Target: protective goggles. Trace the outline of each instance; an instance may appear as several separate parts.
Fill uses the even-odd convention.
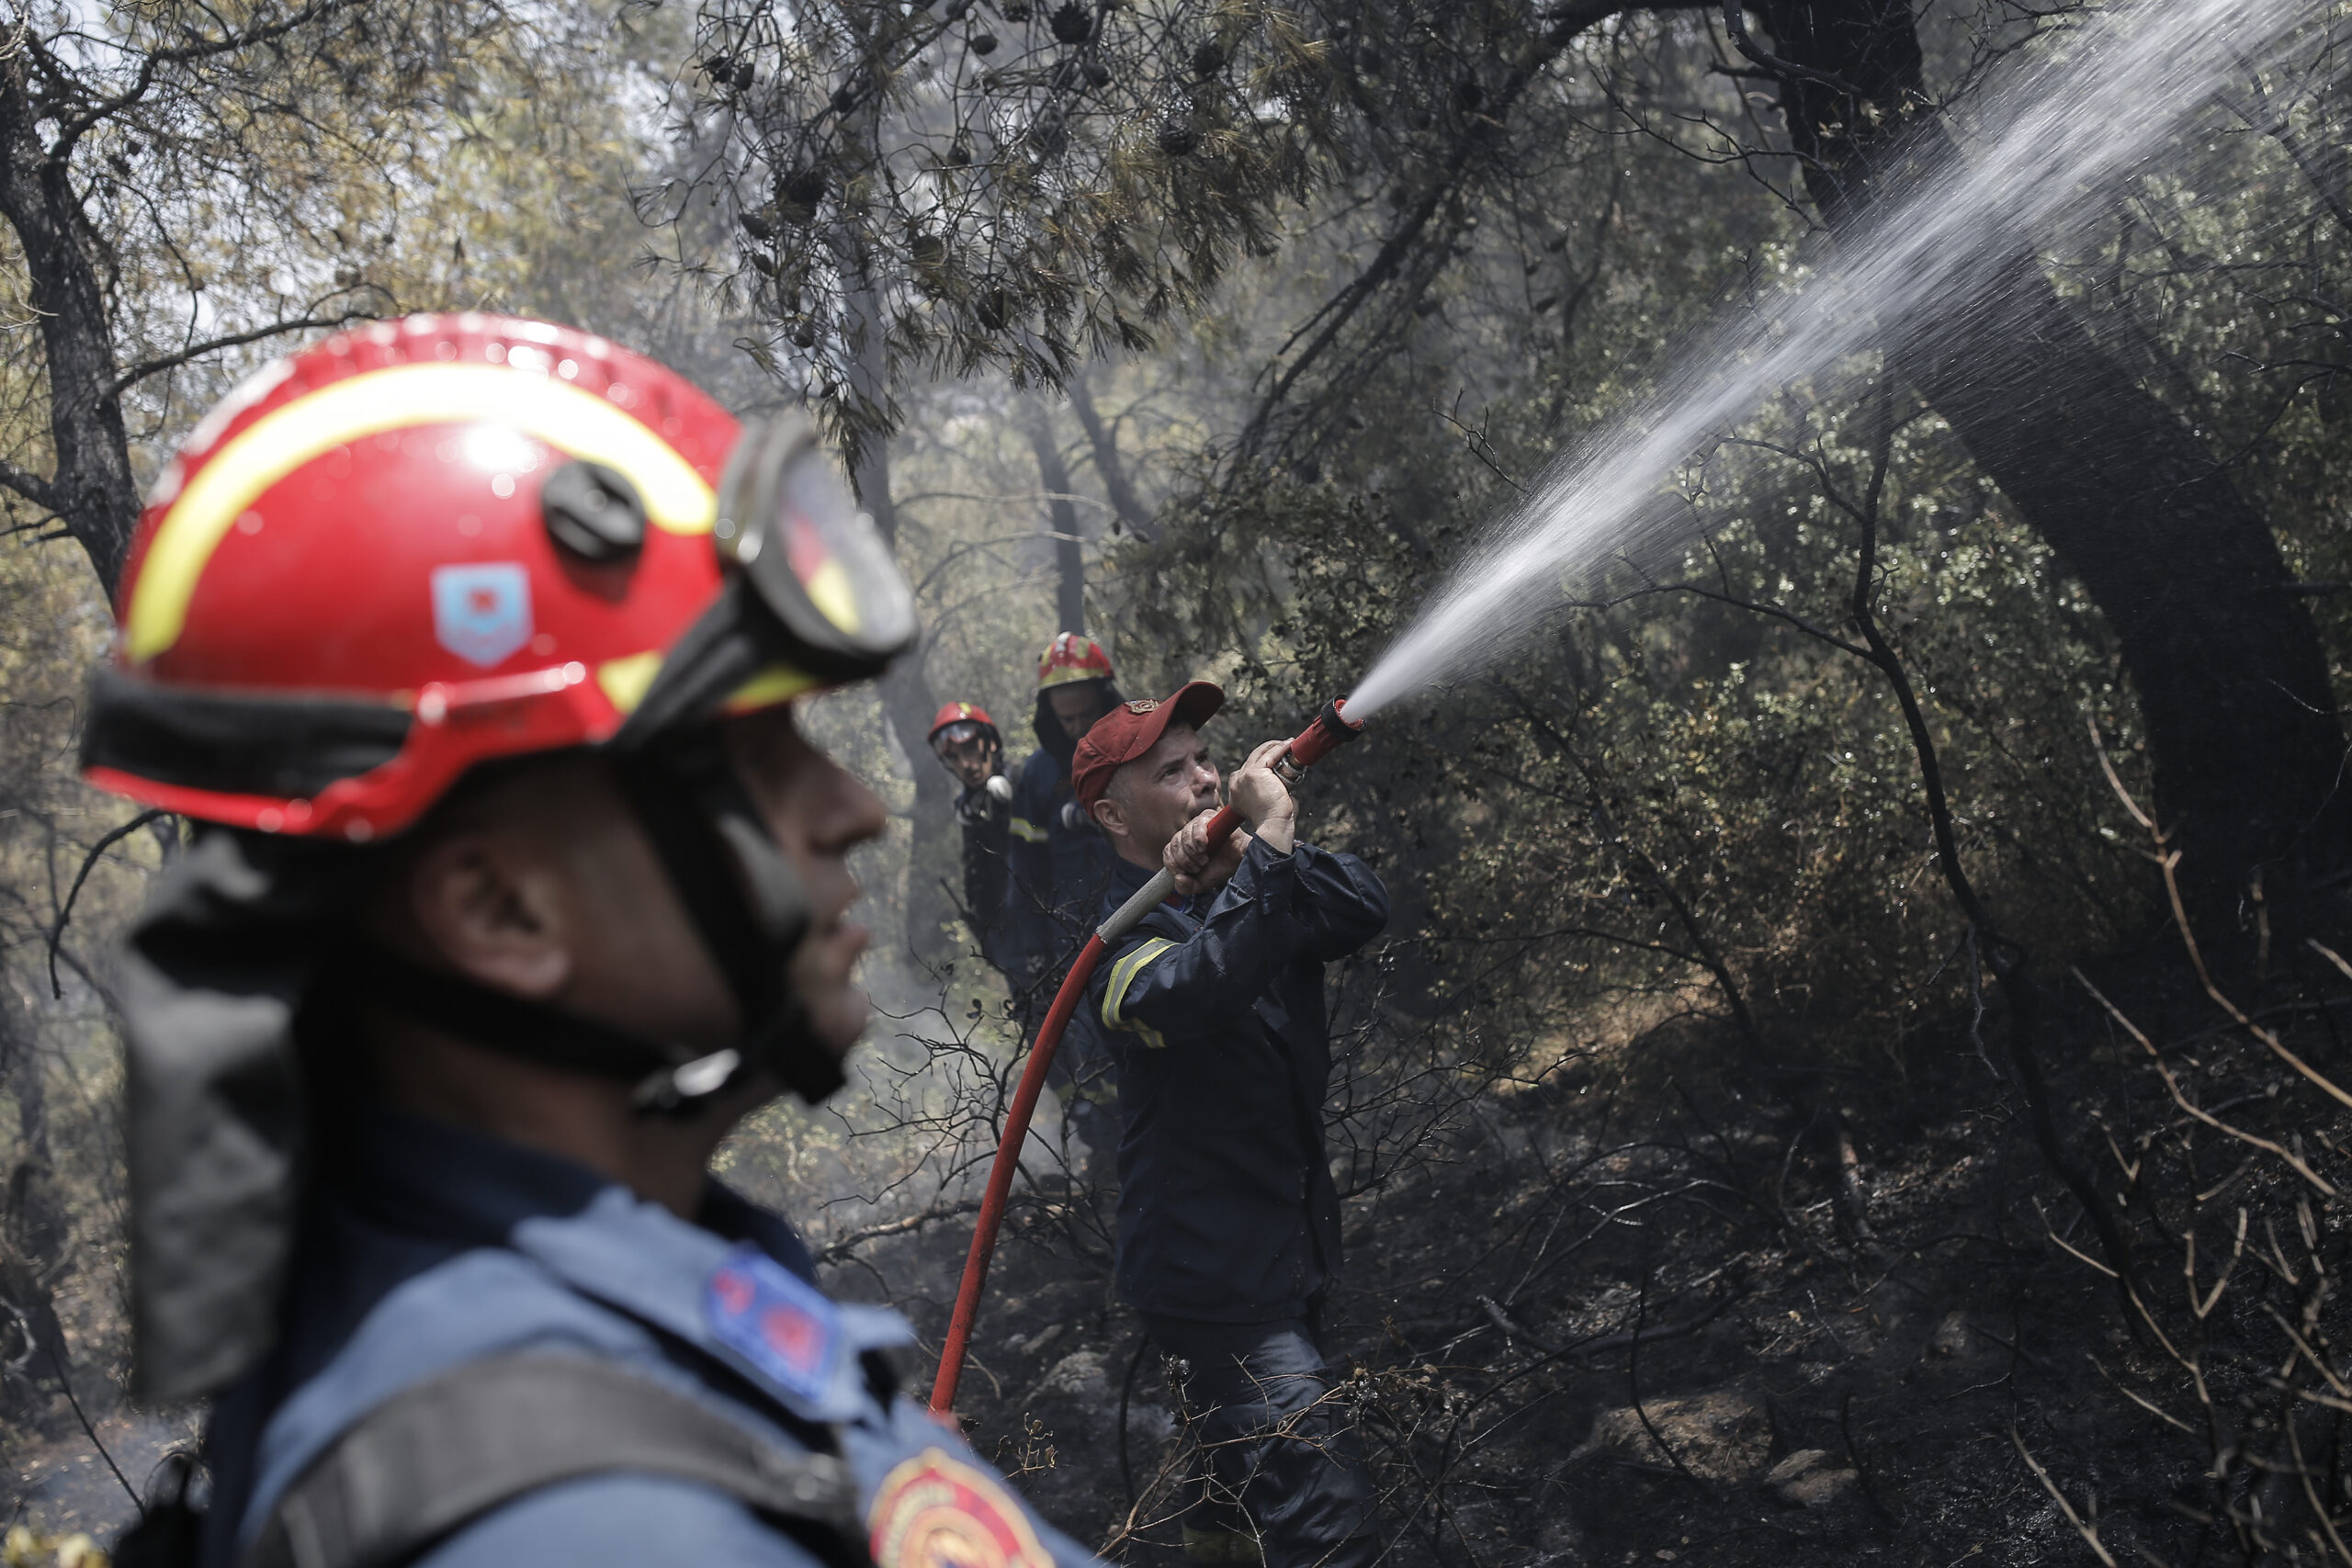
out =
[[[978,722],[967,720],[950,724],[938,730],[931,739],[933,750],[942,753],[958,751],[985,743],[988,738],[988,728]]]
[[[737,568],[797,643],[801,667],[830,679],[854,679],[874,675],[914,641],[919,629],[912,594],[868,513],[861,511],[824,455],[816,430],[805,417],[795,414],[748,425],[730,455],[721,483],[714,536],[720,556]]]
[[[728,580],[717,602],[681,637],[615,742],[624,750],[673,726],[726,708],[729,698],[775,679],[801,678],[809,685],[849,682],[878,675],[921,635],[912,594],[869,514],[860,510],[831,464],[813,424],[797,412],[746,424],[722,474],[712,538]]]

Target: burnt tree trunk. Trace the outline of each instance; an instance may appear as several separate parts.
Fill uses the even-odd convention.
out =
[[[13,1150],[0,1161],[0,1411],[17,1422],[36,1417],[48,1398],[46,1391],[65,1377],[70,1359],[55,1303],[55,1287],[65,1268],[70,1229],[56,1182],[41,1060],[17,1010],[0,1006],[0,1085],[17,1106],[17,1131]]]
[[[109,596],[117,586],[139,513],[140,500],[130,466],[117,359],[108,330],[105,291],[89,243],[86,220],[73,183],[69,149],[44,146],[36,123],[42,114],[27,77],[28,51],[19,46],[0,62],[0,209],[23,251],[32,308],[40,321],[49,387],[49,431],[54,467],[49,479],[0,464],[0,484],[56,516],[85,551]]]
[[[2149,737],[2157,807],[2185,850],[2181,871],[2197,915],[2232,920],[2250,877],[2265,868],[2274,896],[2341,859],[2347,815],[2336,784],[2346,750],[2323,649],[2266,518],[2182,416],[2143,387],[2065,306],[2030,254],[2019,254],[1985,289],[1914,327],[1888,347],[1894,361],[2087,592],[2117,637]],[[1771,37],[1772,52],[1748,51],[1779,78],[1780,106],[1812,200],[1833,232],[1853,232],[1906,185],[1902,170],[1957,155],[1945,127],[1928,105],[1911,0],[1766,0],[1753,7]]]
[[[1082,633],[1085,629],[1083,547],[1068,467],[1054,435],[1050,415],[1041,403],[1032,401],[1023,412],[1023,426],[1037,464],[1042,488],[1046,493],[1056,566],[1057,624],[1058,631]]]
[[[941,951],[943,930],[956,913],[944,890],[953,812],[950,777],[933,759],[926,737],[937,702],[919,652],[904,659],[878,682],[884,716],[910,767],[914,792],[911,814],[913,872],[907,883],[905,937],[913,952],[927,958]],[[896,552],[897,521],[892,493],[888,438],[875,434],[863,440],[852,479],[860,502],[876,519],[877,528]]]
[[[1096,469],[1114,511],[1122,526],[1148,541],[1152,538],[1151,512],[1137,491],[1118,449],[1116,432],[1102,418],[1082,376],[1071,378],[1067,389],[1070,405],[1087,435]]]
[[[918,647],[878,682],[884,716],[910,768],[914,795],[910,816],[912,871],[908,879],[904,934],[912,951],[928,958],[942,951],[947,923],[956,917],[944,880],[952,869],[953,782],[931,754],[926,736],[938,703],[924,666],[924,649]],[[893,556],[898,554],[899,525],[892,483],[888,437],[878,431],[866,431],[853,447],[852,482],[861,506],[867,511]],[[869,289],[857,289],[849,296],[865,326],[854,338],[851,393],[878,410],[889,401],[889,364],[883,342],[885,319],[878,300]],[[859,259],[845,246],[841,253],[853,265]]]

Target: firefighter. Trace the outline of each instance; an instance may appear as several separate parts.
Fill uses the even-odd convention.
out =
[[[1114,858],[1108,844],[1072,793],[1069,767],[1080,738],[1120,700],[1108,654],[1098,643],[1080,634],[1063,631],[1040,656],[1033,728],[1040,748],[1025,761],[1015,781],[1011,827],[1010,951],[1019,970],[1013,983],[1025,1026],[1034,1032],[1095,919],[1096,907],[1112,876]],[[1109,1156],[1117,1137],[1113,1083],[1103,1048],[1089,1024],[1074,1021],[1053,1065],[1050,1080],[1066,1119],[1094,1155]]]
[[[124,955],[137,1392],[153,1402],[209,1397],[209,1511],[158,1498],[123,1558],[219,1565],[825,1564],[1090,1563],[943,1427],[899,1392],[891,1358],[912,1336],[894,1313],[830,1301],[791,1226],[706,1174],[713,1147],[748,1112],[788,1089],[813,1104],[833,1092],[868,1010],[849,972],[865,943],[845,856],[885,827],[881,804],[795,728],[796,697],[878,674],[917,635],[910,592],[802,416],[743,426],[673,373],[590,335],[538,322],[467,315],[372,323],[270,366],[202,421],[149,497],[119,595],[117,658],[96,680],[84,761],[93,782],[194,823]]]
[[[962,835],[962,863],[965,911],[985,960],[1010,978],[1016,975],[1007,929],[1008,854],[1011,833],[1012,783],[1004,773],[1001,737],[987,710],[968,702],[952,701],[940,707],[927,739],[934,754],[961,787],[954,807]]]
[[[1143,888],[1164,865],[1177,874],[1177,895],[1150,912],[1099,966],[1083,1008],[1101,1022],[1115,1063],[1124,1132],[1118,1153],[1117,1283],[1161,1352],[1190,1368],[1184,1392],[1201,1442],[1184,1539],[1195,1557],[1340,1568],[1374,1562],[1372,1481],[1317,1342],[1321,1302],[1340,1264],[1340,1207],[1322,1134],[1330,1062],[1323,966],[1358,950],[1385,925],[1389,906],[1383,884],[1361,861],[1297,840],[1294,798],[1272,770],[1284,742],[1260,745],[1232,779],[1232,804],[1251,827],[1212,853],[1204,830],[1219,800],[1219,774],[1198,731],[1224,701],[1217,686],[1194,681],[1163,702],[1126,702],[1090,729],[1075,754],[1075,788],[1119,856],[1104,915]]]

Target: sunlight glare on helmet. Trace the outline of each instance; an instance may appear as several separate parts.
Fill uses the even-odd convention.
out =
[[[483,423],[475,425],[465,434],[460,449],[467,462],[486,472],[510,474],[529,471],[537,466],[541,457],[538,446],[509,425]]]

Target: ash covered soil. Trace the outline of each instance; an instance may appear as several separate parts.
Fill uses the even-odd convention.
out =
[[[2087,1563],[2098,1560],[2034,1472],[2041,1465],[2120,1562],[2240,1557],[2214,1512],[2211,1446],[2132,1401],[2126,1386],[2197,1420],[2179,1367],[2126,1313],[2079,1205],[2041,1157],[1988,1021],[1989,1057],[1962,1022],[1907,1043],[1901,1068],[1761,1072],[1736,1040],[1690,1022],[1570,1060],[1518,1092],[1471,1097],[1436,1145],[1347,1201],[1348,1269],[1329,1303],[1325,1337],[1382,1484],[1389,1562],[1526,1568],[1646,1563]],[[1063,1529],[1119,1562],[1182,1562],[1173,1499],[1188,1441],[1164,1369],[1110,1287],[1111,1192],[1062,1187],[1021,1194],[1009,1223],[958,1405],[971,1437]],[[2059,1125],[2109,1201],[2133,1215],[2143,1285],[2197,1297],[2267,1255],[2284,1280],[2344,1249],[2335,1211],[2259,1185],[2230,1140],[2187,1174],[2209,1209],[2256,1213],[2250,1262],[2180,1251],[2110,1149],[2149,1163],[2190,1119],[2079,987],[2057,998],[2041,1044]],[[2290,1145],[2344,1152],[2352,1121],[2232,1033],[2171,967],[2141,958],[2101,972],[2098,984],[2132,1006],[2197,1100]],[[12,1453],[20,1517],[109,1537],[130,1508],[62,1402]],[[958,1216],[827,1267],[837,1294],[898,1304],[935,1352],[969,1233]],[[2235,1287],[2199,1331],[2221,1410],[2279,1382],[2276,1310]],[[193,1418],[107,1409],[94,1378],[83,1396],[135,1484]],[[2346,1080],[2333,1018],[2352,1003],[2280,1000],[2306,1061]],[[2301,1330],[2317,1346],[2352,1337],[2330,1289]],[[2333,1438],[2312,1468],[2343,1488],[2345,1463]],[[910,1378],[923,1392],[934,1369],[920,1358]]]
[[[1382,1481],[1388,1562],[1508,1565],[1844,1562],[2021,1564],[2096,1561],[2024,1456],[2042,1465],[2120,1557],[2141,1545],[2166,1562],[2191,1560],[2213,1535],[2196,1501],[2206,1455],[2117,1389],[2164,1383],[2172,1368],[2134,1334],[2077,1205],[2048,1173],[2003,1073],[1961,1026],[1906,1051],[1907,1073],[1818,1074],[1770,1094],[1729,1087],[1737,1043],[1687,1027],[1565,1067],[1452,1129],[1441,1158],[1347,1202],[1348,1272],[1329,1304],[1326,1337]],[[1186,1442],[1162,1365],[1109,1288],[1108,1194],[1033,1193],[1009,1226],[959,1404],[969,1434],[1061,1528],[1120,1562],[1182,1562],[1171,1495]],[[2045,1045],[2066,1135],[2118,1190],[2106,1133],[2178,1120],[2160,1084],[2132,1077],[2086,998],[2064,1002]],[[837,1282],[865,1294],[883,1280],[935,1348],[966,1231],[908,1241]],[[2166,988],[2176,1034],[2209,1022],[2181,987],[2143,964],[2139,995]]]

